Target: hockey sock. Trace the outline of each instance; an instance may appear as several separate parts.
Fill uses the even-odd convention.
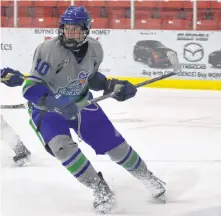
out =
[[[88,159],[85,156],[78,147],[77,143],[74,142],[70,136],[64,135],[61,135],[54,137],[48,144],[50,148],[53,153],[66,169],[80,182],[88,187],[93,188],[100,182],[100,178]]]
[[[107,153],[111,159],[119,165],[120,165],[133,175],[135,177],[142,181],[143,180],[147,178],[147,176],[150,176],[151,172],[148,170],[146,165],[139,155],[131,146],[126,143],[128,142],[125,142],[108,152]]]

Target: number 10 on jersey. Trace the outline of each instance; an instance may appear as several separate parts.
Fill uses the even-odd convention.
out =
[[[43,59],[37,59],[37,63],[36,64],[35,69],[40,75],[45,76],[48,72],[50,68],[50,64],[47,62],[41,60]]]

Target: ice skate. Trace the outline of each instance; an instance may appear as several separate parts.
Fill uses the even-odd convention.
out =
[[[94,198],[93,205],[96,210],[97,211],[102,214],[105,214],[110,212],[115,202],[115,196],[113,192],[111,190],[108,185],[103,178],[101,171],[100,173],[99,171],[98,176],[99,176],[101,180],[94,190],[94,194],[93,192]]]
[[[164,203],[166,202],[165,194],[166,190],[164,186],[165,185],[167,184],[158,178],[159,177],[154,176],[152,172],[150,172],[148,177],[145,181],[145,185],[147,186],[148,190],[150,190],[151,193],[153,198],[160,201]]]
[[[20,166],[23,166],[29,161],[31,153],[30,152],[21,141],[15,146],[14,150],[16,155],[13,157],[13,161]]]

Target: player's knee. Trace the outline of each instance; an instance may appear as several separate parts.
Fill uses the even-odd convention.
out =
[[[67,135],[59,135],[55,137],[48,143],[48,145],[52,152],[59,160],[63,162],[64,161],[68,160],[74,153],[78,151],[78,147],[77,143],[75,143],[71,137]]]
[[[146,166],[145,164],[137,152],[125,141],[125,142],[113,149],[107,153],[113,161],[114,161],[118,164],[124,167],[126,170],[131,171],[137,170],[139,167],[139,170],[146,170]]]
[[[113,149],[109,151],[106,153],[113,161],[118,162],[124,159],[128,154],[130,152],[130,148],[131,148],[126,141],[124,142]]]

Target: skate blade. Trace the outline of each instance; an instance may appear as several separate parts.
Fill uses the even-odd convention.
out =
[[[152,197],[155,199],[151,200],[155,203],[161,204],[165,204],[167,199],[166,198],[165,191],[155,196]]]
[[[17,161],[16,164],[21,167],[25,166],[26,163],[27,165],[28,161],[27,159],[21,159]]]
[[[19,167],[23,167],[28,165],[30,162],[30,158],[28,157],[24,158],[22,158],[15,162]]]
[[[159,203],[161,203],[165,204],[166,202],[166,197],[164,193],[163,195],[162,195],[156,199]]]
[[[116,202],[115,198],[110,201],[110,202],[102,204],[95,206],[94,207],[97,213],[102,214],[102,215],[105,214],[110,214],[113,210],[116,204]]]
[[[106,214],[110,214],[113,208],[113,205],[111,204],[106,204],[104,205],[100,205],[95,208],[96,212],[102,215]]]

